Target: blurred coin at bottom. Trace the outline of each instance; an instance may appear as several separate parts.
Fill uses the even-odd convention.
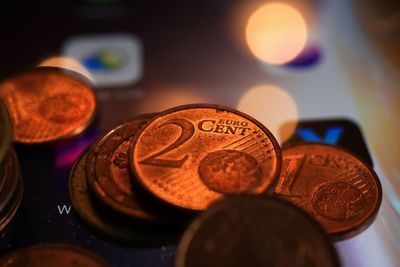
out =
[[[53,266],[62,267],[112,267],[109,264],[93,253],[78,247],[70,245],[56,244],[49,244],[47,245],[41,245],[25,248],[11,253],[5,256],[0,259],[0,266],[15,267],[55,267]]]
[[[320,225],[306,213],[288,202],[273,198],[265,198],[245,196],[225,199],[213,205],[196,219],[192,223],[184,235],[179,245],[176,257],[175,267],[219,266],[274,266],[285,267],[340,266],[336,252],[331,241]]]

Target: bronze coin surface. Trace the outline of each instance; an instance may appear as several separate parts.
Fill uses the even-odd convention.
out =
[[[219,191],[225,193],[233,193],[240,192],[244,189],[245,192],[259,186],[259,181],[262,180],[262,172],[259,163],[255,158],[244,152],[235,150],[219,150],[210,153],[201,160],[199,168],[199,175],[203,182],[211,189],[215,191]],[[227,172],[225,164],[231,164],[231,170]],[[243,177],[248,177],[245,179],[241,178]]]
[[[163,112],[151,120],[140,129],[132,142],[129,154],[129,161],[132,173],[147,191],[163,201],[178,207],[190,210],[204,210],[212,202],[220,199],[226,194],[237,194],[241,193],[254,194],[269,193],[273,188],[278,178],[281,164],[281,156],[280,149],[274,137],[265,126],[249,116],[233,109],[217,105],[205,104],[194,104],[173,108]]]
[[[93,253],[76,246],[61,244],[47,244],[45,245],[40,245],[29,247],[13,252],[4,256],[0,260],[0,266],[9,267],[55,267],[53,266],[62,267],[112,267],[98,256]]]
[[[178,246],[175,262],[175,267],[191,267],[204,266],[213,267],[228,266],[233,267],[254,266],[305,267],[321,266],[330,267],[336,267],[340,265],[336,251],[329,237],[323,229],[314,219],[301,209],[286,201],[270,197],[247,196],[228,197],[213,205],[194,220],[184,234]]]
[[[17,212],[22,200],[23,190],[23,184],[21,176],[19,164],[16,155],[15,151],[11,146],[6,156],[6,158],[2,180],[4,180],[4,184],[0,192],[0,233],[3,233],[12,220],[15,216]]]
[[[382,200],[382,190],[380,182],[374,171],[363,161],[359,157],[343,148],[331,145],[314,143],[306,143],[283,148],[283,162],[281,176],[275,190],[276,195],[287,200],[304,209],[310,214],[337,240],[351,237],[363,231],[372,223],[376,216]]]
[[[88,152],[86,164],[87,168],[86,174],[88,183],[91,189],[96,195],[101,202],[113,209],[121,213],[134,218],[156,221],[162,219],[154,213],[150,212],[141,205],[132,189],[131,180],[128,168],[128,151],[132,138],[139,128],[156,114],[145,114],[136,117],[131,120],[120,125],[98,139]]]
[[[155,229],[145,228],[141,226],[134,225],[115,220],[107,214],[103,214],[99,206],[94,205],[93,200],[90,196],[90,192],[88,186],[86,176],[86,161],[87,151],[84,151],[75,162],[71,170],[69,178],[69,196],[75,212],[92,228],[96,230],[100,233],[115,240],[125,242],[136,242],[149,244],[152,243],[162,242],[165,240],[169,240],[174,238],[176,233],[172,234],[159,229],[160,227]]]
[[[18,206],[21,200],[22,188],[22,182],[20,169],[17,157],[14,150],[11,146],[7,154],[4,169],[2,180],[4,180],[4,184],[0,192],[0,231],[4,225],[8,223],[8,222],[16,211],[14,206]]]
[[[13,125],[13,139],[18,142],[31,144],[55,141],[75,135],[83,131],[90,123],[94,116],[96,104],[94,93],[90,86],[80,79],[59,68],[45,67],[38,67],[28,71],[18,74],[4,81],[0,85],[0,96],[9,110],[12,125]]]

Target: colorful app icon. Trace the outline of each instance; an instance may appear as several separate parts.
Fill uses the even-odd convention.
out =
[[[63,56],[78,60],[90,73],[97,87],[114,87],[130,85],[136,82],[141,78],[142,72],[142,58],[143,56],[141,42],[137,37],[129,34],[102,34],[100,35],[85,35],[72,37],[65,42],[63,48]]]

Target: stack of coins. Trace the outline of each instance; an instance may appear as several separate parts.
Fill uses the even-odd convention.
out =
[[[3,102],[0,101],[0,128],[1,126],[0,135],[0,168],[1,172],[3,171],[4,161],[5,158],[10,146],[12,138],[12,128],[8,112]]]
[[[202,245],[195,236],[205,222],[205,229],[219,227],[228,234],[217,242],[230,235],[235,236],[237,223],[249,223],[259,229],[262,224],[256,223],[255,214],[266,212],[281,214],[298,213],[300,208],[309,214],[294,218],[282,216],[282,224],[289,225],[283,220],[302,221],[312,226],[304,226],[312,238],[307,241],[302,237],[303,227],[295,228],[297,237],[287,243],[306,242],[292,247],[293,253],[320,253],[314,249],[322,244],[325,255],[321,259],[328,259],[332,266],[339,266],[331,244],[325,242],[329,239],[338,240],[351,237],[367,228],[374,220],[380,205],[382,194],[380,182],[373,170],[357,156],[336,146],[313,143],[306,143],[290,146],[281,150],[275,138],[267,128],[253,118],[238,111],[222,106],[206,104],[194,104],[172,108],[157,114],[142,115],[120,125],[102,136],[77,160],[70,176],[70,195],[74,208],[85,221],[103,233],[118,238],[129,240],[143,230],[135,227],[141,222],[149,225],[154,223],[167,224],[183,220],[178,214],[194,215],[220,200],[230,208],[222,211],[225,215],[214,220],[214,212],[208,211],[193,223],[181,241],[176,266],[202,266],[198,264],[186,263],[188,253],[201,255],[201,248],[208,247],[214,252],[215,241],[212,237]],[[215,266],[228,265],[229,255],[235,255],[240,248],[222,250],[221,261],[208,262],[208,258],[204,256],[203,266]],[[297,266],[320,266],[321,258],[302,258],[304,264]],[[287,246],[276,239],[273,243],[261,242],[263,251],[269,247],[278,253],[276,246]],[[247,200],[228,200],[233,196],[240,195],[258,196]],[[278,256],[259,261],[265,263],[284,261],[284,257]],[[259,221],[268,225],[268,215],[262,214]],[[241,210],[241,206],[260,205],[252,212],[248,208]],[[244,237],[233,237],[233,244],[239,244]],[[272,227],[278,227],[279,223],[271,221]],[[256,253],[256,257],[262,257],[265,253]],[[218,231],[214,229],[215,237],[219,238]],[[291,260],[284,266],[292,266]],[[266,239],[270,232],[264,231]],[[246,209],[252,214],[246,216]]]
[[[258,122],[246,115],[234,110],[224,107],[209,105],[193,105],[179,107],[157,114],[144,114],[124,123],[100,137],[76,162],[71,172],[69,188],[71,201],[78,214],[89,224],[103,233],[113,237],[125,240],[136,240],[146,232],[142,228],[136,229],[128,223],[160,224],[169,225],[174,223],[181,224],[185,219],[180,212],[205,210],[210,203],[222,198],[226,194],[244,193],[259,194],[266,192],[272,193],[280,171],[281,157],[278,144],[270,132]],[[143,238],[149,240],[148,234],[155,236],[163,234],[153,228]],[[114,221],[119,214],[120,220]],[[250,151],[251,155],[243,151]]]
[[[69,186],[70,199],[75,210],[83,220],[100,233],[116,240],[126,242],[155,243],[172,241],[175,236],[175,229],[164,232],[165,228],[153,227],[162,223],[171,226],[172,219],[153,211],[147,206],[145,201],[140,201],[138,196],[131,187],[131,177],[128,170],[128,164],[127,151],[133,136],[139,128],[155,114],[149,114],[137,117],[120,125],[102,136],[87,150],[77,159],[70,173]]]
[[[15,216],[22,200],[23,190],[23,185],[20,172],[19,164],[14,150],[11,144],[12,129],[8,113],[4,104],[0,100],[0,175],[0,239],[3,239],[8,233],[10,223]]]
[[[15,267],[52,267],[56,266],[61,267],[76,267],[80,266],[84,267],[110,267],[110,265],[93,253],[78,247],[70,245],[58,244],[48,244],[46,245],[40,245],[29,247],[7,254],[0,259],[0,266]]]

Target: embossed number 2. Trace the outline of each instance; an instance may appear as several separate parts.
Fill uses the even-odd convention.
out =
[[[171,119],[165,122],[158,127],[160,128],[169,125],[175,125],[181,128],[181,133],[179,137],[170,145],[161,151],[154,154],[144,159],[140,163],[144,164],[160,166],[165,167],[180,168],[183,164],[188,158],[188,155],[183,156],[181,159],[175,160],[160,159],[159,157],[180,146],[189,140],[193,136],[195,129],[193,124],[185,119],[181,119],[177,118],[178,119]]]

